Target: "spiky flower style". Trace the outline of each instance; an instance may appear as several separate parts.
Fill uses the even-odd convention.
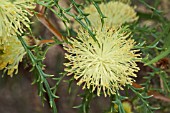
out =
[[[21,62],[23,57],[26,53],[20,42],[17,37],[10,37],[10,39],[7,43],[6,41],[5,43],[0,45],[0,70],[3,70],[3,68],[5,73],[6,71],[8,75],[13,76],[14,71],[16,75],[18,71],[18,67],[20,60]],[[9,38],[8,36],[7,38]]]
[[[126,28],[121,28],[117,30],[115,29],[109,29],[103,28],[103,30],[97,29],[96,32],[96,38],[99,42],[95,42],[89,34],[85,31],[81,30],[78,34],[77,38],[72,38],[68,40],[72,44],[72,48],[65,47],[65,49],[68,53],[65,54],[65,58],[66,58],[70,61],[67,63],[65,63],[66,68],[65,69],[66,73],[67,71],[69,76],[73,74],[75,79],[78,80],[78,85],[84,84],[83,85],[83,89],[86,88],[91,89],[93,93],[93,91],[97,91],[97,95],[99,96],[102,89],[103,91],[105,96],[113,94],[119,89],[123,90],[123,86],[127,84],[132,84],[134,81],[133,77],[136,77],[135,71],[136,73],[139,69],[137,66],[136,61],[139,61],[139,58],[136,58],[141,55],[135,53],[139,50],[133,50],[133,49],[135,42],[130,37],[129,39],[130,34],[125,32]]]
[[[106,17],[104,23],[106,26],[113,27],[117,28],[121,26],[122,24],[136,21],[139,18],[136,15],[136,13],[133,7],[129,6],[129,4],[125,4],[121,2],[120,2],[110,1],[112,2],[105,3],[101,3],[99,6],[102,12],[107,18]],[[88,17],[89,21],[90,20],[92,27],[93,27],[97,28],[102,26],[100,17],[98,12],[94,6],[95,5],[91,5],[87,6],[84,10],[84,12],[90,14]],[[77,23],[75,25],[77,28]]]
[[[34,4],[33,0],[13,0],[13,2],[10,0],[0,0],[0,43],[2,43],[8,41],[8,39],[6,38],[13,36],[17,34],[19,35],[24,32],[24,27],[30,28],[29,27],[29,25],[30,21],[28,17],[28,16],[32,14],[27,10],[29,10],[35,8],[35,4]]]

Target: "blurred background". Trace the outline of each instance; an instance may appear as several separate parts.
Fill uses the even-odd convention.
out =
[[[31,84],[33,80],[33,74],[29,72],[30,67],[24,68],[24,63],[20,63],[18,75],[14,75],[12,78],[9,76],[4,76],[4,77],[0,79],[0,113],[52,113],[51,109],[48,103],[46,102],[43,107],[43,105],[39,96],[38,95],[37,90],[37,86],[35,85],[31,85]],[[62,81],[57,92],[57,94],[60,98],[55,100],[57,105],[58,111],[58,113],[79,113],[78,109],[73,108],[73,106],[79,105],[81,102],[81,98],[77,95],[82,92],[81,87],[78,87],[74,82],[72,86],[72,91],[70,94],[68,91],[68,83],[65,81],[70,78],[65,76],[65,80]],[[45,72],[49,74],[52,74],[58,77],[60,72],[63,72],[63,62],[65,62],[64,55],[64,51],[60,45],[55,45],[51,47],[47,53],[46,58],[44,61],[45,66],[46,64]],[[92,100],[91,104],[90,113],[102,113],[108,109],[110,103],[110,99],[108,98],[100,97],[96,97]],[[53,35],[50,31],[43,26],[37,19],[38,18],[33,18],[34,23],[33,23],[32,27],[35,37],[40,37],[44,39],[50,39]],[[170,1],[168,0],[147,0],[147,3],[153,6],[157,5],[158,9],[163,11],[166,19],[170,20]],[[49,12],[48,11],[48,16],[47,16],[50,22],[62,33],[64,33],[65,29],[63,24],[62,23],[53,13]],[[146,7],[136,0],[132,0],[132,6],[136,5],[136,10],[143,13],[150,12]],[[141,70],[138,74],[139,78],[137,78],[138,83],[142,82],[141,81],[142,75],[145,75],[146,73],[149,69],[148,67],[143,66],[143,64],[139,64]],[[148,21],[138,20],[143,24],[150,26],[154,26],[156,24],[152,20]],[[68,7],[70,3],[69,4],[69,0],[61,0],[60,4],[64,7]],[[170,110],[166,110],[163,112],[158,110],[157,113],[170,113]],[[165,104],[170,107],[170,103],[161,102],[163,103],[161,104]],[[53,81],[49,80],[50,84],[54,84]],[[76,1],[80,3],[81,0]],[[3,73],[1,72],[0,76]]]

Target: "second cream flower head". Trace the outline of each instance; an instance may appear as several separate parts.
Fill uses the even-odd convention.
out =
[[[132,8],[129,4],[125,4],[121,2],[117,2],[111,1],[112,2],[104,3],[99,4],[99,6],[102,12],[106,17],[104,20],[104,25],[109,27],[113,27],[117,28],[121,26],[122,24],[127,23],[133,22],[137,20],[139,18],[136,15],[136,13],[133,7]],[[90,5],[86,7],[85,6],[84,13],[90,14],[91,15],[87,16],[90,21],[93,28],[97,28],[102,26],[101,21],[100,15],[99,14],[97,10],[94,6],[95,5]],[[81,26],[76,23],[75,24],[76,27]]]

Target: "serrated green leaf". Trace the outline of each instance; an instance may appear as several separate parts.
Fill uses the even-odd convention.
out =
[[[82,106],[82,104],[81,104],[77,106],[72,107],[75,108],[78,109],[76,108],[81,108]]]
[[[159,55],[150,61],[145,64],[145,65],[149,65],[154,63],[165,57],[170,54],[170,45],[166,50],[160,53],[160,55]]]

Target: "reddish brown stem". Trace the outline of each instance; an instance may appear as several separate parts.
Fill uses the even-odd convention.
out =
[[[38,45],[49,43],[52,43],[56,41],[52,40],[41,40]]]
[[[59,40],[60,41],[66,40],[64,38],[55,28],[48,20],[48,19],[45,18],[43,14],[39,13],[37,15],[39,21],[53,33]]]
[[[62,35],[50,22],[44,15],[45,9],[47,7],[37,5],[37,11],[40,13],[36,13],[36,15],[39,21],[52,33],[57,37],[59,41],[63,42],[67,42],[67,39],[63,36]],[[47,41],[47,40],[44,41],[40,41],[40,44],[48,43],[52,43],[56,41],[50,40]],[[66,43],[62,44],[67,47],[71,48],[71,45],[70,45]]]
[[[37,16],[39,21],[53,33],[58,39],[58,40],[62,42],[63,41],[67,41],[67,39],[60,34],[61,33],[57,31],[59,30],[55,30],[57,29],[50,23],[48,19],[46,19],[44,15],[40,13],[38,13]],[[71,47],[71,46],[65,43],[64,44],[65,46],[70,47]]]

